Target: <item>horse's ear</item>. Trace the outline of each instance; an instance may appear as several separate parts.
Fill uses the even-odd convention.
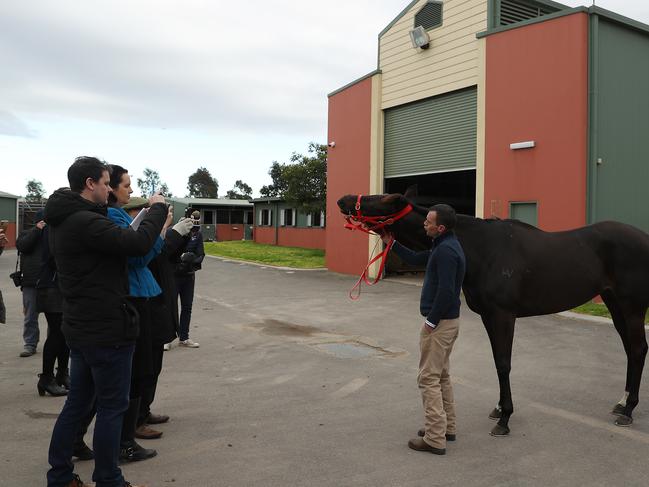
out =
[[[417,196],[418,196],[418,188],[417,184],[412,184],[414,185],[409,186],[404,194],[405,198],[411,199]]]
[[[400,198],[401,198],[401,195],[397,193],[393,193],[395,194],[388,194],[382,197],[380,201],[382,202],[380,203],[392,203],[396,201]]]

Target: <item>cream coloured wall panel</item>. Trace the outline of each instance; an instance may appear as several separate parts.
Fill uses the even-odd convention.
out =
[[[444,0],[443,5],[443,21],[442,26],[428,31],[431,38],[431,47],[427,50],[413,49],[408,32],[414,28],[414,16],[427,1],[420,0],[379,39],[379,67],[382,73],[381,107],[382,109],[478,84],[479,61],[477,33],[487,29],[487,0]]]

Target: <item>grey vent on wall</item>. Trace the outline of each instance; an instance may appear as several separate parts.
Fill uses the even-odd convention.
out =
[[[442,2],[436,1],[429,1],[420,11],[415,14],[415,27],[420,26],[427,30],[442,25]]]
[[[557,10],[550,7],[538,5],[533,2],[529,2],[512,0],[501,0],[500,7],[500,25],[507,25],[522,21],[539,17],[557,11]]]

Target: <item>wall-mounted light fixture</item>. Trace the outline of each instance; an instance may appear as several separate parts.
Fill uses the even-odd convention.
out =
[[[510,145],[510,149],[513,150],[526,149],[535,147],[535,141],[526,141],[522,142],[512,143]]]
[[[336,142],[335,141],[331,141],[327,143],[328,147],[333,148],[336,146]]]
[[[428,49],[430,46],[430,38],[426,30],[421,26],[419,26],[409,32],[412,44],[414,48]]]

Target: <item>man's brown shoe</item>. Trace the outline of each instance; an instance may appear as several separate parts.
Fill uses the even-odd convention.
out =
[[[158,415],[151,413],[150,413],[147,418],[145,422],[148,424],[160,424],[168,422],[170,418],[168,415]]]
[[[432,453],[438,455],[446,455],[446,448],[441,448],[443,449],[433,447],[429,445],[421,438],[416,438],[408,441],[408,447],[414,450],[420,451],[424,451]]]
[[[88,484],[84,484],[86,483],[82,482],[78,475],[74,474],[72,481],[68,483],[65,487],[92,487]]]
[[[445,436],[446,440],[449,441],[456,441],[456,434],[454,434],[446,433]],[[423,438],[425,435],[425,428],[424,430],[423,428],[418,430],[418,436]]]
[[[136,428],[135,433],[135,437],[139,439],[156,439],[162,436],[163,432],[159,431],[149,428],[147,424],[143,424]]]

